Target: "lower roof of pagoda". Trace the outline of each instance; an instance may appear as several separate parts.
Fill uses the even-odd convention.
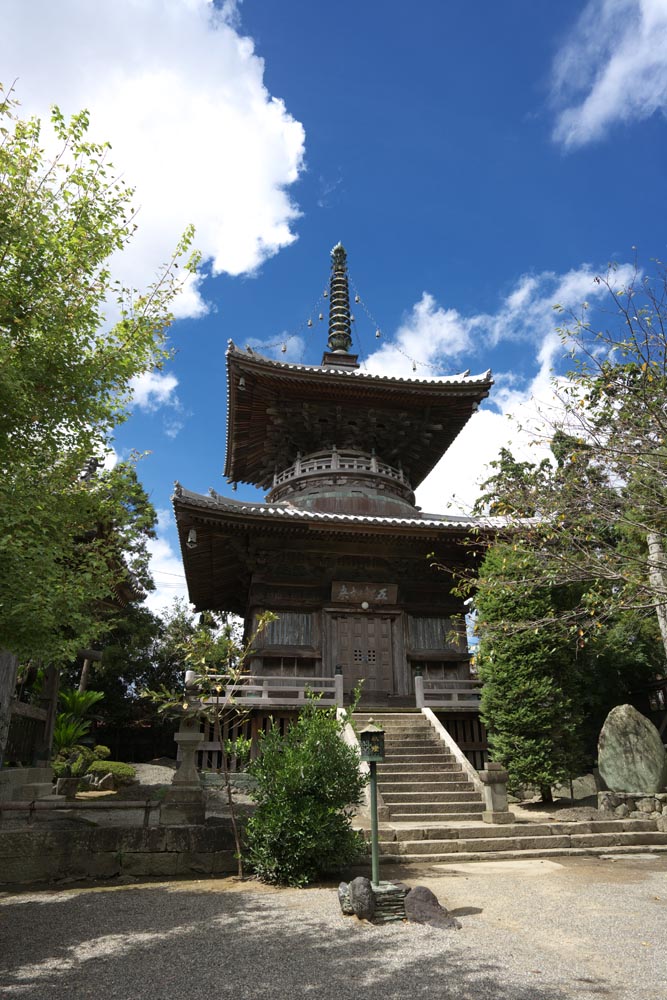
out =
[[[247,349],[241,350],[230,342],[227,354],[228,399],[226,460],[224,474],[230,482],[247,482],[269,490],[275,474],[291,465],[299,453],[306,454],[332,447],[374,451],[382,461],[403,468],[414,489],[427,476],[489,392],[493,382],[490,371],[475,375],[463,374],[428,378],[381,376],[343,365],[312,366],[273,361]]]
[[[455,517],[415,512],[414,516],[376,516],[321,512],[296,507],[288,503],[256,503],[226,498],[212,491],[207,495],[195,493],[176,484],[173,502],[190,599],[198,609],[222,609],[244,614],[243,580],[247,570],[247,551],[250,540],[259,537],[278,536],[300,545],[328,539],[373,542],[380,539],[435,544],[447,541],[458,547],[473,536],[490,537],[507,524],[506,519],[497,517]]]
[[[425,532],[429,534],[444,532],[457,535],[474,531],[493,533],[508,525],[506,517],[493,517],[441,515],[422,512],[416,509],[414,516],[406,517],[331,513],[301,508],[289,503],[275,503],[242,501],[224,497],[211,489],[208,494],[200,494],[186,489],[177,483],[173,498],[173,504],[177,519],[188,510],[205,512],[213,517],[220,515],[226,520],[239,520],[250,523],[257,523],[330,525],[333,531],[339,530],[368,528],[372,532],[383,529],[394,529],[399,532]]]

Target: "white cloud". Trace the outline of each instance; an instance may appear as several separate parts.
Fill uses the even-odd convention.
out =
[[[152,413],[160,407],[174,402],[174,391],[178,384],[178,380],[172,373],[161,374],[157,372],[147,372],[133,378],[130,383],[134,406]]]
[[[579,309],[584,300],[594,301],[607,294],[605,287],[594,282],[597,271],[585,264],[562,275],[551,272],[522,276],[504,299],[496,313],[465,316],[453,308],[443,308],[427,290],[406,316],[395,334],[366,359],[366,369],[375,374],[404,376],[413,372],[416,377],[427,377],[445,372],[453,374],[476,353],[481,356],[502,342],[526,342],[541,345],[548,337],[550,346],[547,368],[551,368],[560,350],[560,341],[555,332],[556,327]],[[616,272],[619,287],[629,282],[633,273],[632,265],[621,265]],[[565,315],[554,312],[555,304],[561,305]]]
[[[375,374],[388,375],[405,375],[408,367],[415,361],[418,376],[427,377],[431,368],[440,371],[448,358],[457,358],[470,349],[470,321],[461,316],[455,309],[444,309],[437,304],[433,296],[425,291],[406,317],[392,339],[384,344],[366,360],[366,368]]]
[[[526,345],[524,361],[529,373],[505,372],[496,373],[496,382],[488,404],[473,416],[438,464],[417,491],[417,502],[427,511],[440,512],[449,504],[452,512],[467,513],[479,494],[479,483],[490,475],[489,463],[498,457],[501,447],[509,447],[518,460],[539,461],[549,454],[547,440],[562,408],[554,392],[554,375],[567,348],[556,328],[568,320],[568,313],[577,314],[583,302],[601,305],[608,293],[604,285],[594,282],[596,272],[588,264],[561,275],[550,272],[522,277],[504,299],[496,313],[464,316],[452,310],[444,311],[426,293],[411,315],[417,315],[420,304],[429,299],[429,315],[454,313],[453,329],[466,331],[470,352],[474,348],[483,359],[499,343],[520,342]],[[393,350],[391,342],[366,362],[370,370],[379,371]],[[620,265],[615,273],[619,288],[631,282],[634,271],[632,265]],[[439,353],[427,343],[421,345],[422,356],[437,358]],[[404,356],[391,374],[405,374],[407,360]],[[413,332],[428,336],[429,326],[413,326]],[[401,328],[396,335],[402,348],[408,343]],[[442,333],[443,326],[435,325],[436,338]],[[564,309],[565,315],[554,310],[556,303]],[[429,373],[417,370],[420,377],[427,377]],[[462,335],[454,344],[466,342]]]
[[[102,462],[102,468],[106,471],[110,471],[117,465],[120,460],[120,456],[113,446],[105,444],[104,449],[104,454]]]
[[[574,148],[602,138],[614,123],[645,119],[657,111],[665,112],[667,108],[667,0],[589,0],[573,29],[572,34],[558,53],[554,62],[552,80],[552,97],[559,111],[553,135],[554,139],[565,147]]]
[[[499,411],[485,408],[476,413],[452,444],[445,455],[417,490],[417,502],[426,511],[468,514],[480,493],[480,484],[491,474],[490,463],[498,458],[501,448],[509,448],[518,461],[538,462],[550,453],[544,437],[545,414],[555,415],[558,405],[541,371],[522,391],[506,392],[504,397],[512,408]],[[499,389],[503,390],[503,379],[499,379]]]
[[[146,597],[145,604],[153,613],[160,614],[177,598],[188,600],[188,596],[181,556],[173,547],[168,536],[176,531],[171,511],[159,508],[158,513],[157,538],[148,540],[148,549],[150,557],[150,570],[157,588]]]
[[[210,0],[89,0],[5,0],[0,38],[0,57],[5,81],[17,78],[17,93],[25,113],[47,117],[49,105],[57,103],[67,115],[87,107],[91,113],[91,137],[111,141],[113,164],[136,190],[139,231],[116,265],[118,276],[131,286],[145,287],[172,251],[187,223],[196,225],[195,243],[214,273],[247,274],[297,237],[290,227],[299,214],[287,191],[303,169],[304,127],[290,116],[282,101],[270,95],[263,84],[264,61],[255,54],[252,40],[238,34],[235,3],[217,6]],[[197,316],[206,310],[196,281],[189,282],[175,308],[177,316]]]

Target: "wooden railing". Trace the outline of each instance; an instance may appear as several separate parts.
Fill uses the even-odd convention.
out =
[[[230,685],[224,674],[209,677],[214,686],[217,680],[223,686],[219,696],[203,698],[208,703],[222,702],[229,705],[249,708],[286,707],[303,708],[311,694],[318,698],[317,704],[322,707],[343,706],[343,676],[327,677],[258,676],[254,675],[243,676]],[[192,690],[197,676],[188,670],[186,674],[186,686]]]
[[[391,466],[379,460],[373,455],[367,455],[359,453],[348,453],[344,451],[335,451],[331,453],[319,454],[297,459],[294,464],[281,472],[274,475],[273,488],[305,475],[316,474],[323,472],[368,472],[387,477],[408,486],[408,482],[402,470]]]
[[[416,704],[418,708],[447,709],[454,711],[479,711],[479,706],[481,695],[481,682],[477,680],[458,680],[426,679],[418,674],[414,677]]]

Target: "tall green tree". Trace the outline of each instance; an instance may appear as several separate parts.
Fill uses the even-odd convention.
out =
[[[123,551],[142,559],[138,539],[147,527],[135,504],[137,485],[127,467],[91,474],[90,461],[107,453],[113,431],[127,416],[133,378],[161,366],[167,356],[165,337],[170,321],[169,305],[178,288],[175,268],[191,237],[188,233],[154,283],[143,293],[121,287],[111,276],[110,258],[125,248],[135,229],[131,192],[117,176],[108,160],[108,146],[90,141],[86,111],[68,121],[54,108],[51,121],[61,148],[52,159],[41,148],[39,120],[21,120],[11,93],[0,92],[0,566],[0,756],[8,722],[8,705],[18,657],[36,657],[53,662],[66,662],[83,646],[90,646],[105,626],[99,615],[99,604],[113,597],[126,572]],[[110,310],[118,317],[112,326],[106,320]]]
[[[637,270],[632,280],[622,287],[613,269],[595,280],[606,289],[609,307],[603,314],[606,326],[597,326],[595,315],[585,302],[579,316],[565,315],[561,335],[570,366],[567,376],[554,376],[553,386],[558,402],[545,417],[545,435],[551,440],[555,459],[515,477],[500,467],[491,491],[494,511],[508,516],[514,535],[537,554],[530,578],[537,585],[571,587],[578,596],[569,609],[569,620],[587,639],[607,623],[614,624],[619,614],[655,618],[660,628],[664,655],[667,644],[667,274],[661,264],[650,275]]]
[[[110,258],[126,246],[135,228],[130,192],[108,163],[108,148],[87,138],[88,116],[84,111],[67,122],[56,108],[51,119],[61,148],[53,160],[46,157],[40,145],[40,121],[20,119],[10,95],[0,101],[0,490],[0,646],[14,653],[63,660],[94,639],[101,626],[92,610],[94,603],[110,597],[125,568],[120,554],[137,555],[133,569],[144,572],[139,536],[149,528],[139,502],[140,487],[128,465],[91,474],[90,463],[107,452],[113,431],[127,416],[133,378],[161,366],[168,355],[164,338],[170,321],[169,305],[177,289],[174,258],[144,295],[121,287],[111,277]],[[105,320],[110,308],[120,317],[112,327]]]
[[[603,499],[606,509],[620,509],[621,499],[596,461],[595,451],[559,430],[552,440],[553,459],[536,464],[516,461],[506,449],[494,464],[494,474],[486,483],[477,510],[507,516],[507,529],[487,554],[473,588],[480,645],[479,659],[484,683],[483,712],[495,754],[507,765],[516,782],[549,785],[595,760],[598,733],[610,708],[630,697],[654,673],[661,669],[662,653],[656,615],[614,606],[613,583],[590,575],[601,546],[609,553],[626,552],[630,543],[613,519],[596,519]],[[561,501],[560,516],[577,517],[576,529],[570,533],[549,505]],[[565,502],[573,492],[579,497],[576,511],[569,511]],[[582,571],[575,574],[562,570],[581,561]],[[545,761],[550,760],[551,780],[547,783]]]
[[[584,758],[582,735],[582,711],[574,646],[563,641],[563,635],[546,624],[556,613],[550,588],[535,588],[529,583],[533,557],[529,550],[509,541],[492,546],[483,561],[475,602],[478,628],[481,638],[476,657],[482,688],[481,714],[489,733],[489,741],[493,759],[507,766],[511,786],[538,785],[544,802],[552,801],[551,786],[580,773]],[[526,621],[543,623],[533,628],[525,627]]]

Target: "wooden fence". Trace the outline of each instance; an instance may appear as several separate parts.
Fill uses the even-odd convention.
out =
[[[215,738],[215,728],[213,722],[205,721],[201,724],[204,735],[204,741],[200,746],[196,755],[196,763],[199,770],[209,771],[219,771],[223,769],[222,747],[229,741],[233,742],[239,738],[250,740],[252,745],[251,758],[257,757],[260,733],[277,726],[282,734],[298,716],[298,710],[286,711],[258,712],[251,717],[239,714],[236,718],[232,716],[224,719],[221,724],[222,743]],[[227,755],[227,767],[232,772],[236,772],[240,767],[235,755],[232,753]]]
[[[457,715],[442,711],[434,710],[435,715],[461,749],[476,770],[483,770],[488,759],[488,747],[486,730],[478,715],[468,713]]]
[[[4,754],[4,765],[13,765],[34,766],[42,763],[47,764],[50,755],[56,712],[59,678],[57,669],[50,665],[46,670],[42,694],[36,703],[13,699],[10,704],[10,719],[8,736]]]

